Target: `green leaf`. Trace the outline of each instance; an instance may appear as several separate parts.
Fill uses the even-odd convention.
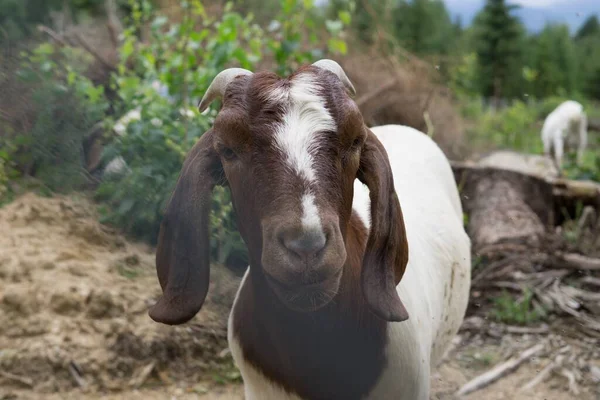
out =
[[[118,213],[122,215],[127,214],[132,209],[135,204],[135,200],[130,198],[122,201],[118,208]]]
[[[333,38],[328,40],[328,47],[331,52],[335,53],[346,54],[347,50],[347,46],[345,41],[335,38]]]
[[[340,33],[343,28],[343,24],[342,22],[338,20],[334,21],[330,20],[326,20],[325,22],[327,30],[333,35],[336,35]]]
[[[347,11],[340,11],[339,10],[338,17],[343,24],[348,25],[351,23],[351,14]]]
[[[40,45],[36,48],[34,52],[39,55],[51,55],[53,54],[55,49],[52,45],[48,43],[45,43]]]
[[[164,25],[168,22],[168,20],[166,16],[159,16],[155,18],[151,25],[152,29],[158,29]]]

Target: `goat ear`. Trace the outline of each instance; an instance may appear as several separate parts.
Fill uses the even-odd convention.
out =
[[[371,215],[371,226],[364,257],[361,275],[362,290],[365,298],[372,311],[381,318],[388,321],[403,321],[408,319],[408,313],[398,295],[396,288],[404,273],[408,259],[408,246],[402,212],[398,198],[395,191],[393,177],[386,150],[374,134],[368,129],[368,136],[362,149],[358,177],[370,189]]]
[[[187,156],[174,191],[166,209],[160,229],[156,257],[157,275],[164,294],[149,311],[149,315],[154,321],[171,325],[182,324],[194,317],[203,305],[209,286],[210,253],[209,232],[209,215],[211,207],[211,193],[221,169],[219,157],[213,147],[213,130],[211,129],[202,136]]]

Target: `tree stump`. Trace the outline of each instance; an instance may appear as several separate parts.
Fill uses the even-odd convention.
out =
[[[472,241],[474,251],[493,244],[510,243],[538,247],[548,231],[563,222],[566,215],[576,219],[575,210],[588,206],[600,211],[600,184],[588,181],[574,181],[557,178],[543,170],[529,168],[533,163],[527,161],[514,163],[510,166],[491,166],[489,162],[453,162],[452,167],[461,196],[464,212],[468,214],[467,231]],[[520,165],[525,171],[518,171]]]

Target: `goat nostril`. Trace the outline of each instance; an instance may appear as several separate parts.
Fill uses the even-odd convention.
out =
[[[313,256],[318,256],[320,252],[325,246],[327,242],[326,236],[320,232],[311,232],[307,233],[304,233],[299,236],[293,237],[288,239],[284,238],[283,243],[286,248],[296,255],[302,258],[305,258]]]

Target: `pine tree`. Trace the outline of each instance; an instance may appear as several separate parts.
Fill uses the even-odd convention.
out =
[[[511,11],[518,6],[508,5],[505,0],[487,0],[485,6],[475,19],[476,30],[475,45],[478,57],[479,82],[482,95],[488,97],[492,96],[497,103],[502,97],[510,98],[521,95],[522,90],[522,67],[524,28],[517,18],[511,15]]]
[[[397,39],[410,51],[417,54],[433,54],[440,55],[447,54],[453,45],[455,29],[445,5],[442,0],[402,0],[397,3],[393,11],[393,21],[394,33]]]
[[[588,17],[581,27],[578,30],[575,36],[577,40],[600,33],[600,23],[596,15],[591,15],[593,16]]]

